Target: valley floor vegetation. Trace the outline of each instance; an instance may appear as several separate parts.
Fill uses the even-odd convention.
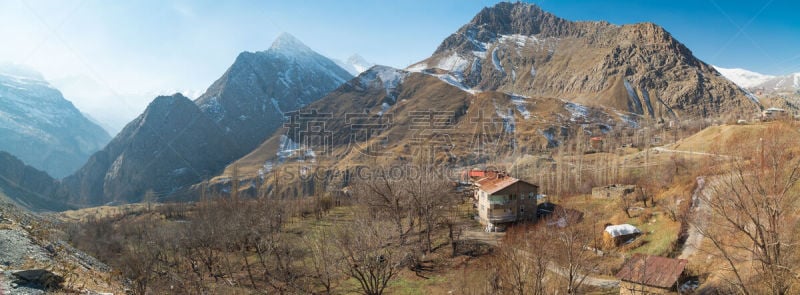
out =
[[[549,209],[537,220],[513,225],[504,233],[486,233],[475,220],[470,190],[458,190],[452,182],[435,178],[394,179],[380,176],[351,183],[347,194],[321,193],[311,197],[289,198],[262,191],[255,198],[240,196],[236,187],[229,194],[206,192],[197,203],[142,204],[112,208],[91,208],[60,215],[66,220],[62,228],[69,242],[112,266],[136,294],[490,294],[603,294],[620,292],[614,276],[634,253],[688,259],[684,282],[696,282],[698,293],[789,294],[797,292],[797,183],[800,178],[797,138],[799,132],[794,122],[774,122],[745,126],[729,125],[713,126],[661,148],[620,148],[588,154],[574,146],[558,148],[551,161],[531,161],[530,157],[517,158],[509,167],[512,174],[534,180],[541,179],[547,196],[540,201],[540,207]],[[602,234],[607,224],[633,224],[643,232],[636,239],[620,244],[609,244]],[[616,198],[592,198],[591,187],[614,183],[635,184],[635,192]],[[701,241],[688,247],[688,238]],[[710,140],[722,143],[702,147]]]

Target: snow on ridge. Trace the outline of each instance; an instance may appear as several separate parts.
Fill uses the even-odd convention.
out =
[[[531,115],[531,114],[524,105],[528,103],[525,99],[526,97],[521,95],[510,93],[506,93],[511,96],[511,103],[514,104],[518,112],[522,115],[525,120],[530,119]]]
[[[570,112],[571,116],[570,121],[576,121],[577,119],[584,118],[588,117],[589,111],[587,107],[580,104],[575,103],[562,100],[562,101],[566,102],[564,108]]]
[[[477,49],[478,52],[482,52],[481,51],[485,52],[487,48],[488,44],[483,42],[478,41],[475,37],[476,33],[478,32],[474,29],[471,29],[467,30],[465,35],[466,39],[472,43]]]
[[[303,144],[296,143],[292,139],[285,135],[280,135],[280,142],[278,151],[276,152],[279,162],[283,162],[287,159],[296,155],[300,155],[302,157],[298,160],[302,162],[306,158],[310,158],[311,163],[315,161],[316,155],[312,149],[307,147]],[[265,165],[263,168],[266,172],[266,163],[265,161]],[[270,171],[272,165],[270,162]]]
[[[391,107],[392,106],[385,102],[383,102],[381,106],[381,111],[380,111],[376,114],[379,116],[381,116],[387,111],[391,108]]]
[[[516,124],[515,123],[515,118],[513,114],[513,110],[509,108],[507,108],[505,114],[502,112],[500,108],[496,108],[496,112],[499,117],[502,118],[504,131],[509,134],[513,134],[515,131]]]
[[[794,78],[794,87],[796,88],[800,88],[800,73],[795,73],[793,74]]]
[[[393,92],[404,80],[409,74],[408,72],[384,66],[375,66],[360,76],[360,80],[363,85],[369,85],[376,82],[379,79],[388,96],[394,98]]]
[[[633,128],[639,128],[639,125],[635,118],[634,120],[636,114],[631,113],[631,115],[627,115],[623,114],[618,111],[615,111],[619,118]]]
[[[740,87],[740,91],[741,89],[745,94],[746,97],[753,102],[757,104],[760,104],[760,101],[755,95],[748,91]]]
[[[748,88],[755,87],[771,79],[775,78],[775,76],[767,75],[738,68],[724,68],[716,66],[711,66],[714,68],[724,77],[741,87]]]
[[[447,56],[440,59],[438,63],[435,67],[440,69],[445,70],[452,72],[463,72],[467,68],[469,64],[469,60],[462,57],[456,52],[452,52],[451,54]]]
[[[429,74],[432,76],[436,77],[442,81],[446,83],[456,87],[462,90],[463,91],[473,94],[480,93],[481,91],[469,88],[462,84],[461,79],[459,79],[450,74]]]
[[[518,34],[513,34],[511,35],[501,35],[499,39],[502,42],[512,42],[518,46],[519,47],[524,47],[529,41],[530,39],[530,42],[536,42],[540,41],[537,37],[533,36],[529,36]]]
[[[428,68],[428,67],[427,63],[423,62],[422,62],[411,65],[404,70],[411,72],[421,72],[426,69]]]

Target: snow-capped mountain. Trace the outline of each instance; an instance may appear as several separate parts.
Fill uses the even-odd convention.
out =
[[[44,171],[57,178],[65,176],[77,170],[90,156],[108,142],[110,137],[102,128],[88,119],[70,102],[64,98],[60,92],[51,85],[36,71],[18,65],[4,64],[0,66],[0,139],[0,150],[7,151],[33,167]]]
[[[320,98],[352,78],[350,74],[331,60],[315,52],[290,34],[284,33],[277,38],[268,50],[259,52],[244,52],[239,55],[234,63],[223,76],[213,83],[206,92],[195,101],[203,111],[240,142],[245,154],[256,147],[268,136],[281,126],[284,113],[296,110]]]
[[[796,73],[778,76],[767,75],[739,68],[730,69],[714,66],[715,69],[731,81],[744,88],[758,90],[764,93],[795,93],[800,91],[800,73]]]
[[[799,93],[797,92],[800,91],[800,73],[794,73],[787,75],[774,77],[756,86],[757,87],[767,92]]]
[[[92,156],[86,165],[64,181],[79,199],[74,203],[101,204],[111,201],[139,202],[145,192],[151,189],[163,195],[178,195],[191,185],[214,176],[232,161],[250,152],[283,125],[285,112],[294,111],[321,98],[353,77],[331,60],[317,53],[289,34],[282,34],[266,51],[241,53],[227,71],[194,101],[180,94],[155,98],[141,115],[131,122],[101,151]]]
[[[568,101],[585,105],[607,107],[652,118],[668,120],[685,115],[694,116],[708,115],[710,109],[716,114],[748,113],[759,110],[759,102],[737,86],[719,75],[707,64],[696,58],[690,50],[662,27],[652,23],[617,25],[602,21],[570,21],[547,12],[533,4],[501,2],[491,7],[484,8],[469,22],[442,42],[431,57],[409,66],[407,70],[435,76],[450,84],[468,91],[500,91],[530,96],[563,97]]]
[[[376,64],[368,61],[358,54],[354,54],[345,61],[338,60],[334,60],[339,66],[348,71],[351,75],[356,76],[364,72]]]
[[[713,66],[716,70],[726,78],[730,80],[741,87],[746,88],[752,88],[764,83],[776,77],[775,76],[767,75],[738,68],[724,68],[716,66]]]

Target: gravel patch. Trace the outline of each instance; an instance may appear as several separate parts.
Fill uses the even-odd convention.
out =
[[[47,263],[51,263],[52,261],[44,249],[34,243],[31,239],[25,232],[16,230],[0,230],[0,267],[5,268],[17,268],[21,267],[27,262],[32,260],[36,262]]]
[[[7,295],[34,295],[45,294],[46,292],[42,290],[20,285],[10,279],[14,276],[12,271],[5,271],[0,273],[0,294]]]

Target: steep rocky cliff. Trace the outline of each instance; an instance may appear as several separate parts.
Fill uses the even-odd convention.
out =
[[[553,15],[532,4],[516,3],[501,3],[484,9],[467,24],[443,41],[431,57],[409,67],[409,70],[448,76],[466,88],[481,91],[496,90],[530,96],[550,96],[588,105],[609,107],[619,111],[643,115],[648,118],[668,120],[673,118],[729,115],[733,113],[752,114],[760,108],[757,100],[723,77],[710,66],[694,57],[691,51],[660,26],[650,23],[617,26],[606,22],[572,22]]]

